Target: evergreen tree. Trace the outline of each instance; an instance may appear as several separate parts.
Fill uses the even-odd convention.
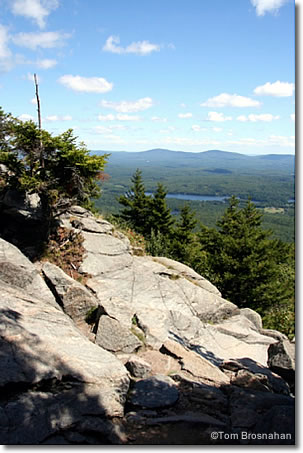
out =
[[[197,244],[194,243],[196,238],[193,232],[197,224],[197,221],[195,217],[195,212],[192,211],[188,204],[185,204],[181,210],[180,214],[180,218],[177,223],[173,231],[171,238],[171,252],[174,258],[183,262],[187,264],[192,264],[193,258],[193,252],[195,251]]]
[[[160,233],[165,236],[169,234],[172,226],[174,222],[171,212],[166,203],[166,199],[167,191],[161,183],[158,183],[156,192],[155,192],[151,201],[151,207],[148,219],[148,223],[147,230],[154,231],[155,234]]]
[[[247,306],[258,310],[263,313],[268,307],[289,299],[292,289],[286,282],[282,285],[281,272],[281,263],[287,262],[289,253],[288,246],[280,241],[270,239],[271,231],[263,230],[261,226],[262,215],[250,200],[243,209],[239,208],[239,200],[232,196],[229,206],[222,218],[218,223],[218,231],[204,227],[199,235],[202,248],[207,253],[208,269],[213,281],[221,291],[223,296],[241,307]]]
[[[129,191],[124,195],[120,196],[118,200],[125,208],[121,211],[120,217],[139,233],[144,235],[149,233],[150,229],[148,225],[148,221],[150,213],[151,201],[151,197],[145,194],[145,188],[144,183],[142,179],[142,173],[138,168],[135,173],[131,179],[132,185]]]
[[[33,121],[22,122],[5,113],[0,108],[0,162],[6,169],[1,176],[0,190],[2,194],[11,189],[15,189],[21,193],[29,192],[39,194],[45,208],[46,215],[51,215],[58,207],[63,199],[69,199],[70,203],[79,203],[87,207],[91,206],[91,198],[100,196],[100,189],[97,182],[104,168],[108,155],[99,156],[91,155],[83,143],[77,144],[72,129],[56,137],[44,130],[40,130]],[[41,147],[43,151],[43,168],[41,164]]]

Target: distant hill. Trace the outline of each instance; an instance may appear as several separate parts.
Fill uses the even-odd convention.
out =
[[[159,166],[173,168],[185,167],[200,168],[207,171],[226,170],[230,171],[235,170],[250,171],[248,170],[269,171],[282,170],[286,172],[293,172],[295,164],[295,156],[287,154],[283,155],[278,154],[274,154],[254,156],[245,155],[240,153],[217,150],[210,150],[196,153],[180,151],[173,151],[165,149],[154,149],[140,152],[115,151],[110,153],[108,167],[120,165],[124,167],[141,168]],[[94,151],[97,155],[109,151]]]

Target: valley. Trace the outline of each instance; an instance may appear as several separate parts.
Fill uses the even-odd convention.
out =
[[[102,184],[102,197],[96,201],[96,207],[107,215],[118,213],[120,208],[117,198],[129,190],[131,178],[136,169],[140,167],[147,193],[153,193],[156,189],[158,183],[163,183],[168,193],[166,202],[176,216],[186,202],[196,211],[197,220],[207,226],[214,227],[216,222],[222,215],[227,205],[224,200],[234,195],[240,199],[243,204],[249,198],[253,200],[258,208],[263,211],[263,222],[264,228],[273,230],[274,236],[287,242],[294,242],[295,212],[294,200],[295,176],[295,157],[291,155],[277,155],[249,156],[241,154],[215,150],[198,153],[182,152],[157,149],[143,152],[112,152],[105,169],[106,175],[105,180]],[[108,151],[93,152],[103,154]]]

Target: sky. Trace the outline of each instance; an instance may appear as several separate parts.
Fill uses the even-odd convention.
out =
[[[216,149],[254,155],[265,154],[295,154],[295,0],[114,0],[110,2],[103,0],[0,0],[0,107],[24,121],[31,119],[37,122],[37,111],[33,73],[38,75],[43,128],[56,135],[72,127],[76,136],[91,150],[118,151],[141,151],[156,148],[196,152]]]

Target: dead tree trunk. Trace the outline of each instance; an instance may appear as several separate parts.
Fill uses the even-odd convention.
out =
[[[41,114],[40,101],[38,89],[38,83],[36,74],[34,74],[34,78],[36,91],[37,109],[38,115],[38,125],[40,133],[39,152],[38,150],[39,155],[40,165],[41,168],[44,168],[43,148],[41,133]]]

